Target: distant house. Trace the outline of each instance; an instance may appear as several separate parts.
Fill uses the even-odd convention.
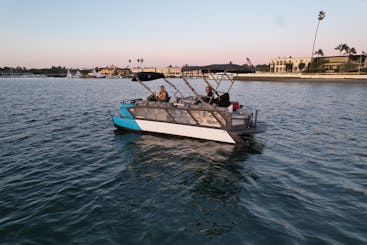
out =
[[[176,67],[170,66],[168,67],[162,68],[150,67],[146,67],[142,68],[138,67],[132,68],[132,72],[134,73],[141,72],[155,72],[162,73],[166,76],[164,77],[177,77],[181,76],[181,67],[175,66]]]
[[[316,57],[313,59],[313,63],[315,63],[315,67],[320,71],[329,72],[352,72],[359,71],[359,69],[365,69],[367,66],[367,61],[366,56],[367,55],[364,54],[360,55],[354,55],[334,56],[330,56]]]
[[[298,73],[304,71],[308,66],[312,58],[308,57],[293,57],[291,56],[287,58],[280,58],[280,57],[272,59],[269,61],[270,72],[277,73]]]
[[[367,67],[367,63],[366,54],[360,55],[354,55],[332,56],[326,56],[314,57],[311,68],[312,72],[355,72],[361,70],[365,70]],[[277,57],[279,58],[271,59],[269,63],[270,72],[277,73],[297,73],[306,71],[310,66],[311,58],[309,57],[295,58],[291,57],[287,58],[281,58]]]
[[[185,77],[199,77],[203,76],[203,74],[201,70],[199,68],[198,70],[194,70],[184,71],[183,73]]]
[[[109,67],[101,68],[99,71],[99,73],[104,75],[106,76],[115,75],[120,76],[122,77],[127,76],[131,74],[131,70],[128,68],[120,68],[113,66]]]

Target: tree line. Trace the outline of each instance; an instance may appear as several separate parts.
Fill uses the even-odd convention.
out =
[[[65,67],[57,66],[53,66],[50,68],[44,68],[38,69],[34,68],[28,69],[24,67],[6,67],[8,66],[0,68],[0,75],[4,76],[19,75],[41,75],[53,77],[65,77],[67,73],[67,69]]]
[[[339,55],[348,55],[350,56],[357,53],[356,49],[354,47],[350,47],[345,43],[341,43],[334,48],[335,50],[339,51]],[[322,49],[318,49],[318,50],[314,52],[314,55],[320,56],[324,56],[324,53]]]

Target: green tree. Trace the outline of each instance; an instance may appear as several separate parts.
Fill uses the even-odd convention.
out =
[[[322,49],[318,49],[314,54],[314,55],[323,56],[324,56],[324,53]]]
[[[299,70],[300,71],[301,71],[305,68],[306,64],[303,62],[301,62],[301,64],[300,62],[298,66]]]
[[[350,48],[347,44],[343,44],[342,47],[342,51],[344,51],[344,54],[348,54],[350,50]]]
[[[334,49],[339,51],[339,55],[341,55],[342,51],[343,51],[346,44],[341,43],[336,47]]]
[[[287,63],[285,64],[286,70],[286,72],[292,72],[293,68],[293,63],[289,62],[291,63]]]
[[[349,49],[347,53],[349,56],[350,56],[357,53],[355,48],[353,47]]]
[[[349,55],[356,54],[356,49],[354,47],[350,48],[347,44],[343,43],[340,44],[334,49],[339,51],[339,55],[343,54],[341,53]]]
[[[259,64],[255,66],[255,70],[257,71],[268,72],[270,71],[270,66],[266,64]]]

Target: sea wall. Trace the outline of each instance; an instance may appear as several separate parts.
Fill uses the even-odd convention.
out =
[[[298,81],[304,81],[339,82],[346,82],[351,81],[349,82],[367,83],[367,75],[363,74],[364,75],[354,74],[304,74],[296,73],[298,74],[290,73],[279,74],[273,73],[254,73],[250,74],[239,74],[233,78],[236,80],[249,81]]]

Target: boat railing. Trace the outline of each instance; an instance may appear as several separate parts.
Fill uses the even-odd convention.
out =
[[[256,118],[254,125],[252,118],[232,118],[232,108],[215,106],[203,100],[203,98],[189,82],[183,73],[182,80],[195,96],[190,100],[185,100],[180,90],[163,76],[155,76],[158,74],[149,74],[148,78],[140,77],[138,73],[135,80],[142,84],[153,96],[155,100],[158,100],[153,90],[152,90],[142,81],[148,81],[161,78],[174,89],[176,90],[176,95],[178,92],[185,102],[183,103],[172,103],[160,101],[152,101],[147,100],[137,101],[135,115],[138,118],[142,119],[150,117],[151,120],[166,122],[172,122],[180,124],[187,124],[199,126],[203,126],[219,127],[225,129],[232,129],[234,126],[249,127],[256,125]],[[228,79],[231,83],[229,88],[221,93],[228,93],[232,87],[234,82],[232,78],[224,71],[223,75],[218,79],[217,79],[211,74],[209,69],[208,73],[210,74],[209,78],[212,78],[216,84],[215,88],[213,88],[213,92],[219,96],[219,87],[224,79]],[[210,83],[203,73],[202,78],[207,85],[211,87]],[[151,109],[158,109],[150,114],[142,108]],[[214,99],[214,95],[210,98],[210,102]],[[153,75],[150,80],[149,76]],[[142,80],[139,78],[145,78]]]
[[[224,110],[209,109],[202,105],[201,104],[195,105],[187,103],[183,104],[172,103],[152,101],[137,101],[135,107],[130,109],[130,112],[138,119],[152,119],[157,121],[191,125],[200,126],[205,126],[221,128],[230,128],[232,124],[230,118],[230,114]]]

